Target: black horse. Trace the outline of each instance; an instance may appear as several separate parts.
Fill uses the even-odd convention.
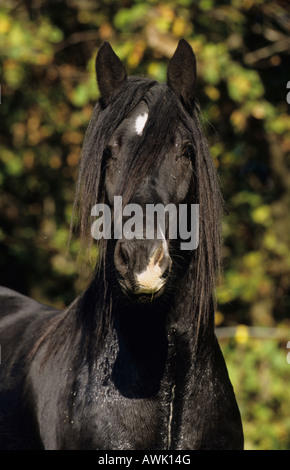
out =
[[[161,237],[146,237],[139,231],[134,238],[126,237],[125,229],[119,237],[109,236],[98,237],[98,262],[88,287],[63,313],[45,306],[6,288],[1,289],[1,304],[0,338],[1,350],[0,381],[0,449],[95,449],[136,450],[243,449],[243,436],[240,416],[225,364],[214,333],[214,286],[219,272],[221,245],[220,228],[223,206],[216,173],[199,122],[199,108],[195,98],[196,70],[195,56],[189,44],[182,39],[169,64],[166,84],[138,77],[127,77],[124,66],[107,42],[100,48],[96,61],[96,71],[101,97],[96,106],[85,137],[77,187],[74,215],[86,247],[91,245],[92,208],[100,202],[111,210],[112,231],[119,222],[114,211],[114,196],[122,196],[123,209],[133,203],[143,210],[149,204],[189,208],[194,204],[199,204],[199,241],[197,249],[181,249],[180,230],[176,238],[170,236],[168,215]],[[131,223],[127,212],[122,223]],[[187,224],[191,224],[191,213],[189,209]]]

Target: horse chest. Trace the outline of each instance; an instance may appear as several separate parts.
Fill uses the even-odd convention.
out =
[[[102,368],[98,367],[97,373],[90,380],[87,386],[73,392],[71,406],[71,432],[75,427],[75,435],[82,440],[81,446],[85,448],[122,450],[127,449],[172,449],[174,431],[176,435],[175,412],[176,385],[168,377],[166,370],[162,381],[156,372],[150,374],[150,370],[138,368],[135,364],[122,362],[121,357],[117,356],[115,362]],[[77,443],[78,449],[81,443]]]
[[[162,449],[167,450],[172,448],[172,437],[174,426],[174,394],[175,386],[173,386],[170,392],[172,394],[169,401],[159,395],[142,399],[127,398],[120,395],[117,391],[108,394],[107,391],[99,391],[94,400],[95,404],[86,402],[86,415],[82,415],[78,420],[77,412],[71,420],[71,428],[75,427],[77,431],[76,435],[83,441],[77,443],[77,447],[89,448],[98,449],[126,450],[147,449]]]

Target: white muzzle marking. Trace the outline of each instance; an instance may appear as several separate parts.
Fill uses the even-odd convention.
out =
[[[159,255],[155,252],[150,259],[147,268],[139,274],[136,275],[138,286],[138,293],[155,293],[159,291],[163,287],[165,280],[161,278],[162,272],[161,268],[159,264],[163,257],[163,250]]]

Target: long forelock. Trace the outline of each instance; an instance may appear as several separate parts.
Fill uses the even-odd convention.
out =
[[[131,149],[130,154],[126,156],[126,175],[128,175],[121,191],[124,203],[128,203],[131,197],[142,182],[145,177],[150,176],[157,173],[159,167],[170,149],[174,144],[174,138],[180,124],[185,118],[185,114],[175,94],[164,84],[158,84],[149,90],[143,99],[148,108],[148,116],[139,138],[135,139]]]
[[[112,135],[121,123],[142,100],[148,91],[156,82],[146,79],[140,79],[137,77],[130,77],[126,83],[113,98],[109,106],[103,109],[100,101],[96,104],[85,135],[79,167],[74,206],[73,226],[77,226],[80,232],[81,237],[85,244],[87,244],[90,231],[90,222],[91,208],[102,199],[103,195],[105,166],[104,153]]]
[[[129,198],[144,176],[150,172],[154,172],[164,157],[177,126],[182,112],[177,99],[172,91],[166,86],[151,80],[135,77],[131,77],[121,88],[107,108],[103,109],[99,101],[96,105],[85,136],[79,170],[74,208],[79,225],[81,234],[85,240],[89,228],[91,208],[97,203],[101,201],[104,194],[104,177],[105,169],[104,152],[114,132],[119,126],[138,105],[141,101],[145,101],[149,109],[149,115],[142,133],[136,141],[124,163],[129,176],[125,181],[131,183],[123,187],[124,199]]]

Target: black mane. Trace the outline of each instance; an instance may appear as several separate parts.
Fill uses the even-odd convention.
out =
[[[105,200],[104,185],[105,151],[112,133],[139,103],[144,100],[149,107],[150,119],[142,137],[126,163],[128,170],[128,178],[125,183],[124,198],[128,199],[144,176],[149,172],[153,172],[163,156],[169,141],[175,133],[178,123],[182,122],[191,135],[195,153],[194,168],[194,184],[191,203],[200,204],[200,229],[198,249],[189,254],[191,261],[188,268],[190,283],[191,301],[187,305],[192,321],[206,329],[209,323],[213,326],[213,312],[215,283],[220,272],[221,262],[221,219],[223,212],[223,203],[216,170],[209,152],[208,145],[201,128],[199,106],[197,100],[193,102],[190,112],[185,109],[170,88],[165,84],[159,84],[155,81],[131,76],[113,98],[109,106],[104,109],[100,100],[96,105],[84,140],[75,200],[74,220],[80,232],[84,247],[89,251],[93,242],[90,230],[92,222],[91,211],[92,205]],[[113,304],[106,297],[111,295],[106,277],[109,270],[106,262],[107,240],[98,240],[98,257],[95,276],[83,301],[87,302],[93,296],[94,311],[99,310],[99,320],[100,342],[111,320],[111,310],[108,306]]]

